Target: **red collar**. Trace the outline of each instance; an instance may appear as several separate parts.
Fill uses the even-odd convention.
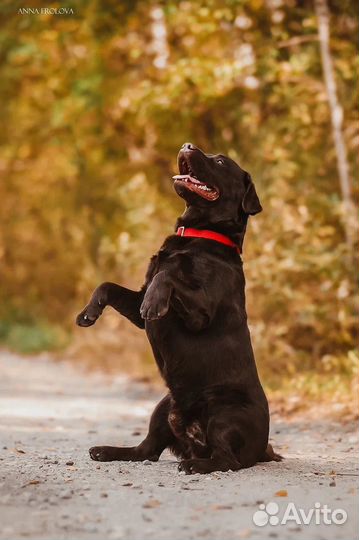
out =
[[[200,238],[203,238],[215,241],[231,247],[236,249],[239,254],[241,253],[241,248],[236,244],[228,237],[222,234],[213,231],[207,230],[200,230],[192,228],[186,228],[182,226],[177,229],[176,234],[180,236]]]

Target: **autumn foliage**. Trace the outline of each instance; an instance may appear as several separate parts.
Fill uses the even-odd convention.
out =
[[[304,373],[329,374],[335,382],[350,374],[358,363],[355,351],[357,293],[354,250],[346,244],[343,211],[329,110],[320,57],[315,9],[310,1],[252,0],[137,1],[95,0],[75,2],[73,15],[19,15],[22,2],[2,1],[0,110],[2,123],[0,135],[0,265],[1,280],[0,333],[4,345],[30,352],[87,342],[86,355],[101,358],[98,342],[88,347],[91,337],[74,331],[74,317],[97,284],[106,279],[140,287],[146,261],[172,227],[183,206],[172,191],[171,176],[176,170],[176,155],[183,142],[190,140],[205,150],[229,154],[251,173],[265,211],[251,219],[244,249],[249,318],[259,367],[268,376],[290,377]],[[331,47],[339,98],[344,110],[344,133],[352,179],[358,164],[358,86],[355,81],[357,24],[356,7],[352,1],[331,1]],[[101,351],[107,351],[109,333],[113,352],[121,352],[121,361],[107,360],[108,364],[124,366],[126,356],[149,357],[141,335],[116,319],[109,318],[90,331],[102,339]]]

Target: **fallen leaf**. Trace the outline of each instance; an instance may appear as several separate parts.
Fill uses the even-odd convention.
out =
[[[32,480],[28,482],[22,486],[23,488],[28,486],[31,485],[36,485],[41,483],[41,481],[39,480]]]
[[[277,497],[287,497],[288,495],[288,494],[287,490],[280,490],[275,493],[276,498]]]
[[[243,530],[238,533],[238,537],[241,538],[248,538],[252,533],[251,529],[245,529]]]
[[[218,504],[220,505],[212,505],[212,509],[215,510],[228,510],[233,509],[233,506],[229,505],[222,505]]]
[[[160,501],[159,501],[155,499],[151,499],[145,503],[142,507],[145,508],[155,508],[161,505]]]

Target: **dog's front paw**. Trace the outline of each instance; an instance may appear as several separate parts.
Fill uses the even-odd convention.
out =
[[[84,308],[76,318],[76,325],[83,327],[88,327],[94,325],[97,320],[102,313],[103,307],[99,303],[96,305],[90,304]]]
[[[149,289],[146,294],[140,308],[140,313],[142,318],[148,320],[154,320],[159,319],[163,317],[167,314],[169,307],[169,295],[161,293],[161,291],[157,290]]]
[[[82,327],[92,326],[100,316],[105,308],[108,304],[108,292],[110,284],[106,282],[100,285],[94,292],[88,304],[79,314],[76,318],[76,324]]]
[[[154,320],[162,318],[168,311],[168,307],[167,303],[163,302],[157,302],[157,303],[144,300],[142,304],[140,309],[140,313],[142,318],[148,320]]]

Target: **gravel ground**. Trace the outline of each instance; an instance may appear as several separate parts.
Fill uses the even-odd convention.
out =
[[[139,442],[145,433],[149,415],[158,396],[156,391],[143,384],[132,382],[123,377],[109,377],[101,374],[89,375],[65,363],[54,363],[46,359],[23,359],[7,353],[0,353],[0,538],[6,540],[22,538],[55,540],[64,539],[188,540],[196,538],[221,539],[249,538],[254,539],[337,539],[350,540],[358,538],[358,434],[357,425],[310,417],[293,417],[289,419],[272,415],[272,436],[274,447],[287,458],[281,463],[260,464],[252,469],[234,472],[187,476],[178,472],[174,457],[164,453],[159,463],[97,463],[90,460],[86,449],[95,444],[133,444]],[[316,510],[321,524],[315,524],[315,519],[308,525],[291,520],[280,524],[288,503],[294,503],[297,510]],[[344,524],[325,524],[319,511],[326,505],[331,509],[344,509],[348,517]],[[259,527],[253,523],[253,514],[271,501],[278,504],[267,507],[273,513],[271,523]],[[269,516],[262,511],[257,517],[266,520]]]

